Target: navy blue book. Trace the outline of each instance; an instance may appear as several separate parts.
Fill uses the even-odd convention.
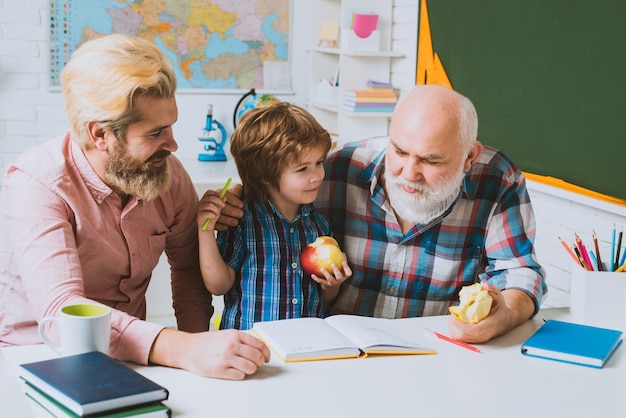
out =
[[[94,418],[171,418],[171,409],[160,402],[156,402],[147,404],[109,411],[81,416],[76,414],[43,392],[26,382],[25,381],[26,391],[26,396],[33,400],[36,404],[56,418],[84,418],[82,417]]]
[[[97,351],[20,365],[20,377],[28,383],[55,400],[77,415],[83,416],[161,401],[168,398],[169,392],[163,387],[140,374],[125,364]]]
[[[598,368],[602,368],[620,345],[622,341],[622,331],[585,325],[555,320],[549,320],[540,328],[525,342],[521,346],[521,352],[525,355],[575,364]]]

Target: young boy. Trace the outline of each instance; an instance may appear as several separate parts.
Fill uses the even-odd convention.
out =
[[[299,258],[302,250],[319,236],[330,235],[329,221],[314,210],[312,205],[325,174],[323,164],[331,145],[330,137],[309,112],[295,105],[282,102],[271,106],[246,111],[230,140],[230,148],[244,187],[244,215],[238,227],[219,233],[216,241],[212,222],[203,230],[206,219],[218,219],[224,203],[216,191],[208,190],[199,203],[198,213],[200,264],[205,285],[211,293],[224,296],[225,305],[220,328],[250,329],[255,322],[310,316],[324,317],[323,303],[336,298],[340,284],[353,274],[345,260],[340,267],[333,264],[332,271],[323,271],[324,277],[303,274]]]

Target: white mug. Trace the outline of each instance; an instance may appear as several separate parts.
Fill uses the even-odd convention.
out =
[[[42,319],[38,326],[39,335],[45,344],[58,353],[64,356],[94,351],[100,351],[108,355],[111,329],[111,309],[103,305],[89,304],[76,304],[63,307],[59,315],[55,317],[46,317]],[[59,344],[55,344],[47,337],[45,325],[49,322],[54,322],[58,326]]]

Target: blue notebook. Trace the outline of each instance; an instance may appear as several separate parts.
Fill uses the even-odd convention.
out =
[[[602,368],[620,345],[622,341],[622,331],[579,324],[555,320],[549,320],[540,328],[525,342],[521,346],[521,351],[524,355],[559,361],[575,364],[598,368]]]
[[[28,383],[55,400],[79,416],[92,414],[161,401],[167,399],[169,394],[165,388],[150,380],[123,363],[95,350],[94,352],[62,357],[20,365],[20,377]]]
[[[151,403],[146,405],[134,406],[126,408],[94,414],[86,415],[79,415],[73,412],[43,392],[26,382],[26,396],[33,400],[35,404],[40,406],[39,410],[43,410],[58,418],[80,418],[84,417],[95,418],[171,418],[171,409],[160,402]]]

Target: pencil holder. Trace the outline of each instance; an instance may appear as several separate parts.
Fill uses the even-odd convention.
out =
[[[320,80],[316,88],[316,96],[318,101],[321,102],[332,105],[338,105],[339,99],[339,87],[331,85],[328,80]]]
[[[626,273],[588,271],[578,265],[574,264],[571,271],[570,302],[570,313],[575,321],[583,324],[626,331]]]

